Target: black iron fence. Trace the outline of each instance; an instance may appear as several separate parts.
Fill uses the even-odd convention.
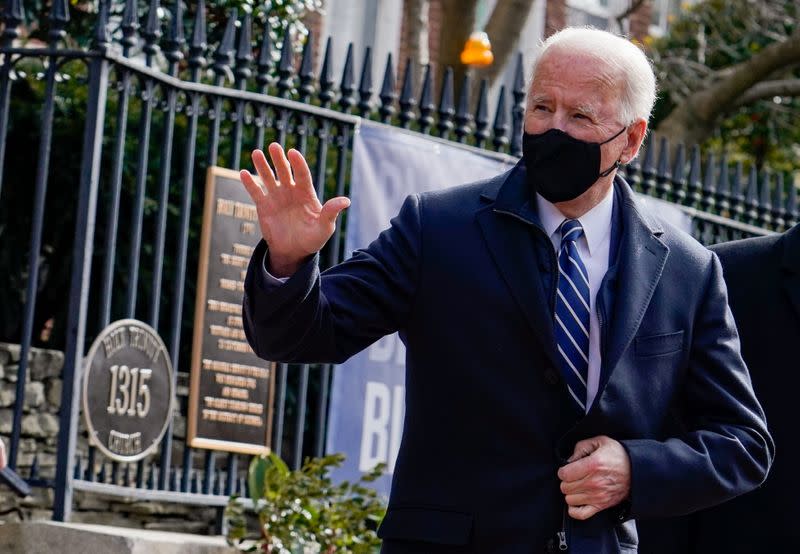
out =
[[[207,166],[218,165],[235,169],[248,164],[249,150],[274,140],[306,153],[321,198],[347,193],[352,139],[361,117],[461,143],[520,156],[525,84],[522,56],[517,57],[516,80],[509,92],[502,86],[492,107],[487,83],[482,81],[477,98],[471,99],[468,75],[456,100],[451,69],[438,76],[427,66],[419,88],[410,62],[399,85],[391,55],[386,61],[380,87],[376,92],[369,48],[358,65],[351,45],[340,76],[333,76],[330,39],[318,73],[313,66],[313,36],[309,36],[297,61],[288,32],[282,45],[272,44],[268,31],[254,38],[252,18],[234,13],[214,32],[222,37],[215,49],[208,49],[205,3],[201,0],[190,17],[191,35],[187,44],[181,1],[165,13],[152,0],[141,29],[135,1],[127,1],[122,16],[109,25],[109,3],[101,2],[92,44],[87,50],[64,47],[70,12],[67,0],[53,0],[48,43],[35,48],[18,42],[23,11],[20,0],[6,2],[0,39],[0,302],[0,341],[19,342],[21,351],[10,441],[10,467],[17,469],[29,349],[39,344],[66,352],[55,476],[39,476],[35,457],[26,477],[33,486],[55,487],[54,518],[68,519],[75,489],[141,498],[222,506],[231,493],[246,493],[246,461],[239,454],[192,450],[186,445],[185,421],[203,182]],[[113,464],[88,445],[79,416],[78,391],[86,345],[112,320],[134,317],[147,322],[165,338],[176,373],[179,408],[158,453],[135,464]],[[785,175],[762,172],[678,146],[672,151],[664,140],[650,143],[638,160],[623,171],[636,190],[673,203],[692,216],[694,235],[706,244],[783,230],[798,221],[797,188]],[[330,365],[280,365],[277,372],[273,448],[296,468],[305,456],[323,453]],[[326,266],[341,259],[343,224],[322,253]],[[158,13],[168,14],[165,30]]]

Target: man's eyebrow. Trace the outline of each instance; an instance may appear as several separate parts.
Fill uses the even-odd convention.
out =
[[[597,114],[597,110],[591,105],[587,104],[580,104],[576,106],[576,110],[581,113],[594,118]]]
[[[535,104],[539,104],[543,102],[547,102],[549,99],[546,95],[542,94],[535,94],[528,99],[528,104],[529,106],[533,106]]]

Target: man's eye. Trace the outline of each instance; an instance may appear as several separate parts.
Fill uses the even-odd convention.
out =
[[[580,119],[589,120],[589,117],[584,114],[580,113],[576,113],[573,117],[577,119]]]
[[[543,111],[547,111],[547,107],[543,105],[539,104],[540,105],[535,105],[534,110]]]

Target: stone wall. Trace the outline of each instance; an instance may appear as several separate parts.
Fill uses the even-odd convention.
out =
[[[35,459],[39,479],[54,479],[55,475],[57,440],[62,387],[61,372],[64,360],[63,352],[33,348],[30,353],[24,403],[17,471],[24,477],[29,477]],[[183,504],[136,501],[114,496],[105,496],[76,490],[71,521],[165,531],[176,531],[210,535],[215,532],[216,509]],[[30,496],[20,499],[5,485],[0,484],[0,523],[25,521],[48,520],[52,518],[53,489],[35,488]],[[0,437],[9,448],[20,355],[19,345],[0,343]],[[77,450],[85,456],[89,446],[83,434],[79,434]],[[178,433],[182,433],[185,426],[182,418],[174,423]],[[100,464],[103,456],[97,455]]]

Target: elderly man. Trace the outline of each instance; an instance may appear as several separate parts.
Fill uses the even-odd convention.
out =
[[[524,123],[523,160],[509,172],[486,181],[408,198],[392,224],[369,247],[320,275],[317,253],[332,234],[338,213],[350,204],[345,197],[318,203],[307,166],[300,152],[269,145],[275,176],[262,151],[252,156],[264,188],[245,170],[240,176],[256,205],[264,239],[255,250],[245,282],[244,325],[253,350],[266,359],[299,362],[341,362],[386,334],[399,331],[407,347],[406,414],[387,515],[379,528],[384,553],[524,553],[568,550],[574,553],[636,552],[637,540],[634,518],[683,514],[724,501],[762,483],[772,462],[773,446],[742,359],[718,259],[694,241],[644,212],[615,170],[638,154],[655,96],[655,78],[645,55],[627,40],[595,29],[567,29],[547,39],[534,71]]]

